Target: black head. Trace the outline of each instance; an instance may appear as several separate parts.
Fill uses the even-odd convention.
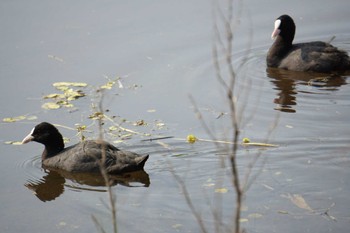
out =
[[[22,144],[27,143],[31,141],[35,141],[39,143],[44,144],[46,148],[52,150],[56,151],[60,151],[64,149],[64,144],[62,135],[60,133],[56,127],[51,124],[46,122],[42,122],[34,127],[30,133],[23,139]]]
[[[272,39],[274,39],[279,36],[288,44],[292,44],[293,39],[294,39],[296,28],[295,24],[292,18],[288,15],[282,15],[276,19],[274,26],[274,30],[271,36]]]

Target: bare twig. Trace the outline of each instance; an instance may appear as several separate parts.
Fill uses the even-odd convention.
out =
[[[186,202],[195,218],[200,228],[203,233],[207,233],[208,232],[202,220],[201,216],[197,210],[196,209],[192,202],[192,200],[188,191],[185,183],[174,171],[172,167],[171,165],[171,172],[178,184],[179,184],[185,198]]]
[[[112,189],[110,180],[105,166],[106,162],[106,151],[105,144],[101,143],[102,146],[101,151],[101,160],[97,160],[99,161],[100,169],[101,174],[105,182],[105,184],[107,188],[109,198],[110,210],[112,217],[113,233],[117,233],[117,229],[116,202],[116,197],[113,192]],[[99,136],[99,140],[103,141],[104,137],[103,128],[103,122],[104,114],[101,114],[98,118]],[[102,90],[100,90],[96,93],[100,93],[100,98],[99,102],[98,107],[99,112],[103,113],[103,95],[104,97]],[[92,215],[93,220],[96,224],[100,228],[101,232],[105,232],[103,228],[99,223],[97,219],[93,216]]]

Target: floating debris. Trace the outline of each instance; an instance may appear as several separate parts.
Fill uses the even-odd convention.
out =
[[[198,139],[192,134],[191,134],[187,136],[187,142],[191,144],[195,143]]]
[[[10,123],[16,122],[24,120],[36,120],[37,118],[37,116],[31,115],[24,115],[20,116],[13,117],[3,118],[2,120],[3,122]]]

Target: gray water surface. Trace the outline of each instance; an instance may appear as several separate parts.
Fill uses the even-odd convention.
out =
[[[45,121],[73,128],[76,123],[90,125],[93,121],[87,117],[93,113],[92,105],[97,99],[95,90],[110,79],[120,76],[124,89],[115,87],[105,93],[104,106],[119,124],[125,118],[124,126],[143,133],[119,144],[120,148],[151,154],[143,174],[119,178],[112,190],[117,198],[117,219],[119,232],[200,232],[199,227],[172,173],[176,173],[185,183],[194,204],[209,232],[214,232],[213,210],[222,210],[222,223],[231,227],[236,193],[231,184],[229,167],[221,164],[226,152],[207,142],[189,144],[182,139],[191,134],[203,139],[210,139],[197,118],[188,95],[193,97],[205,120],[218,138],[227,139],[231,129],[229,110],[223,90],[216,78],[212,60],[213,30],[212,3],[208,1],[44,1],[1,1],[0,6],[1,41],[0,46],[0,75],[2,82],[0,94],[1,118],[28,115],[37,118],[0,124],[0,144],[2,159],[0,169],[2,173],[0,199],[1,214],[0,232],[99,232],[90,217],[94,215],[108,231],[112,230],[109,212],[104,203],[108,202],[107,189],[96,181],[96,177],[85,178],[42,170],[40,161],[41,145],[34,143],[18,146],[4,144],[8,141],[20,141],[38,122]],[[270,38],[275,18],[284,13],[291,14],[297,25],[296,41],[322,40],[326,41],[334,36],[333,45],[350,52],[349,1],[263,1],[252,0],[244,2],[239,25],[235,32],[233,63],[238,72],[235,93],[242,93],[238,102],[243,115],[240,139],[247,137],[256,142],[268,141],[279,146],[271,148],[239,146],[237,157],[242,182],[248,168],[256,156],[261,155],[252,170],[256,177],[245,195],[241,226],[249,232],[348,232],[350,224],[349,204],[350,180],[349,128],[350,98],[349,76],[328,76],[293,73],[266,69],[265,55],[272,42]],[[75,101],[72,109],[43,110],[43,96],[58,91],[51,85],[58,81],[84,82],[90,85],[84,89],[86,96]],[[68,146],[80,141],[76,131],[58,127],[63,135],[70,139]],[[93,124],[85,135],[90,138],[98,137],[98,128]],[[172,136],[173,138],[156,141],[141,141],[150,138],[144,134],[150,134],[154,137]],[[132,123],[143,119],[148,125],[134,127]],[[106,132],[106,138],[111,141],[119,140]]]

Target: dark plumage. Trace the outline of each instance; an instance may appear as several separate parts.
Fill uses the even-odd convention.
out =
[[[28,136],[24,138],[22,142],[23,144],[31,141],[35,141],[44,144],[45,148],[42,155],[42,163],[44,167],[60,169],[71,172],[100,172],[100,163],[102,156],[102,152],[105,151],[106,159],[104,165],[108,173],[113,174],[142,170],[149,156],[147,155],[142,156],[132,152],[119,150],[119,149],[107,142],[99,140],[88,140],[66,148],[64,148],[63,138],[59,131],[51,123],[43,122],[34,127],[34,128]]]
[[[348,54],[344,51],[340,50],[328,43],[319,41],[304,43],[292,44],[294,37],[296,28],[293,19],[287,15],[283,15],[275,20],[275,27],[271,37],[276,40],[275,41],[269,50],[267,56],[267,66],[270,67],[280,68],[288,70],[299,71],[309,71],[325,73],[338,72],[342,72],[350,70],[350,60]]]

